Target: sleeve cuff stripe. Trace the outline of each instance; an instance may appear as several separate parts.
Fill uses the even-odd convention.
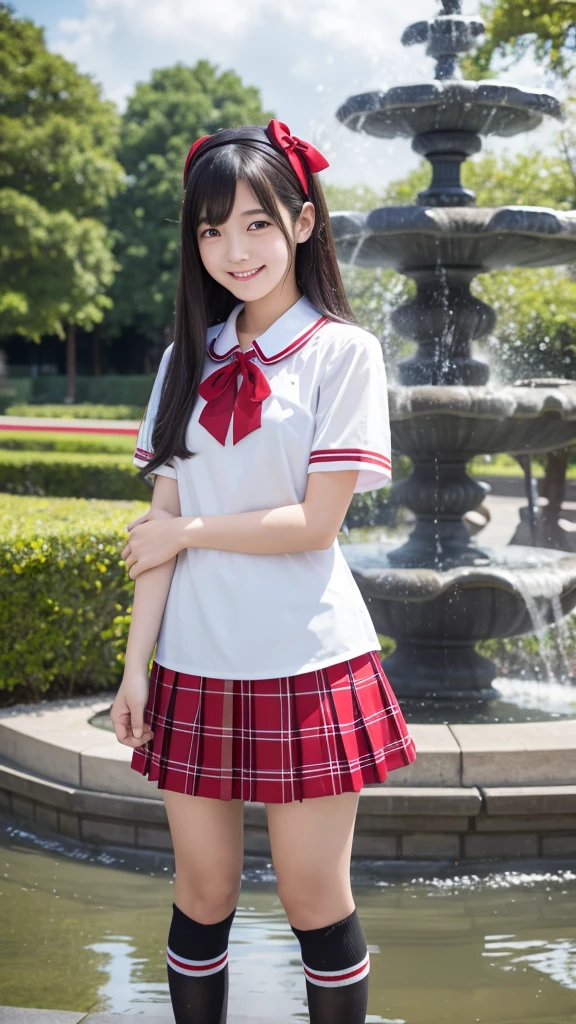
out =
[[[336,449],[332,450],[319,450],[311,452],[309,462],[313,464],[325,462],[354,462],[371,463],[387,470],[391,470],[391,460],[386,456],[377,453],[354,449]]]
[[[134,457],[150,461],[153,457],[153,453],[140,448],[136,448]]]
[[[388,458],[382,452],[374,450],[363,449],[348,447],[343,448],[319,449],[314,449],[311,454],[328,455],[335,453],[370,455],[375,456],[378,458]]]

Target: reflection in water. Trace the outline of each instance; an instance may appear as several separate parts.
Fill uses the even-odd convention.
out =
[[[514,971],[518,964],[526,964],[547,975],[566,988],[576,991],[576,944],[571,939],[545,940],[532,940],[518,941],[514,935],[495,935],[486,937],[484,956],[489,957],[501,970]],[[539,950],[521,955],[515,955],[522,950]],[[505,962],[500,961],[496,964],[496,957],[505,958]]]
[[[576,873],[574,864],[500,870],[494,865],[467,866],[364,860],[353,865],[354,895],[372,959],[368,1023],[392,1024],[576,1024]],[[174,891],[172,867],[167,854],[131,861],[128,854],[99,853],[70,839],[47,839],[10,822],[0,832],[2,914],[0,1004],[152,1015],[170,1011],[165,961],[165,947]],[[230,936],[230,1016],[271,1013],[286,1021],[308,1021],[305,986],[298,945],[278,898],[273,865],[265,858],[246,857],[239,905]]]
[[[156,1004],[166,1002],[167,985],[146,981],[140,975],[139,965],[144,965],[142,970],[145,972],[148,961],[145,957],[138,958],[136,946],[131,943],[131,937],[122,935],[107,935],[107,940],[86,945],[86,949],[102,955],[97,958],[101,980],[98,993],[98,1009],[105,1007],[116,1013],[131,1012],[135,1001]]]

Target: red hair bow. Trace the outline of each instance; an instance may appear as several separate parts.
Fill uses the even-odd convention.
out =
[[[271,119],[265,130],[268,138],[284,151],[306,194],[308,195],[308,184],[303,164],[305,160],[311,172],[315,173],[330,166],[328,161],[318,149],[304,140],[290,134],[290,130],[286,124],[276,119]],[[196,140],[190,148],[184,165],[183,184],[185,189],[190,164],[197,150],[204,141],[213,137],[208,135]]]
[[[286,124],[276,119],[271,119],[266,129],[267,136],[284,150],[289,161],[299,179],[306,194],[308,194],[308,184],[303,164],[304,160],[312,173],[317,172],[330,166],[323,154],[311,144],[300,138],[291,134],[290,130]]]
[[[196,151],[203,142],[212,136],[208,135],[200,138],[194,142],[189,151],[185,163],[183,177],[183,185],[185,189],[186,183],[188,171],[191,161]]]

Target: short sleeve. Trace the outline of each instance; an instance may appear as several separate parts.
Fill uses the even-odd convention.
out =
[[[139,429],[133,463],[140,468],[145,468],[147,464],[153,458],[152,437],[155,418],[158,410],[163,382],[173,345],[171,344],[163,354],[152,389],[150,397]],[[162,464],[150,472],[154,474],[177,478],[176,468],[168,464]]]
[[[359,493],[384,487],[391,482],[391,441],[386,372],[381,345],[377,338],[368,332],[361,332],[337,350],[329,361],[320,383],[318,405],[315,416],[315,427],[307,472],[358,469],[359,473],[354,493]]]

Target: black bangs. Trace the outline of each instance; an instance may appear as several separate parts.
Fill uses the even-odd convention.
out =
[[[202,162],[187,189],[191,193],[190,224],[196,231],[199,225],[200,217],[203,212],[211,225],[218,225],[223,223],[229,218],[234,204],[236,187],[238,176],[238,161],[237,154],[230,145],[214,152],[212,160]]]
[[[282,222],[275,195],[275,186],[280,197],[286,192],[286,205],[293,205],[294,188],[288,168],[278,167],[278,161],[266,151],[265,147],[252,140],[243,140],[242,146],[228,145],[216,147],[209,151],[190,173],[186,191],[190,196],[188,223],[197,232],[202,213],[206,216],[210,224],[215,226],[225,223],[231,213],[234,204],[237,182],[242,179],[253,192],[264,210],[278,225]],[[282,178],[288,178],[288,189]]]
[[[197,229],[200,222],[200,216],[203,212],[210,224],[223,224],[231,215],[236,193],[236,186],[238,175],[233,154],[231,150],[219,154],[220,160],[212,160],[212,166],[205,166],[199,170],[192,195],[191,216],[191,222]]]

